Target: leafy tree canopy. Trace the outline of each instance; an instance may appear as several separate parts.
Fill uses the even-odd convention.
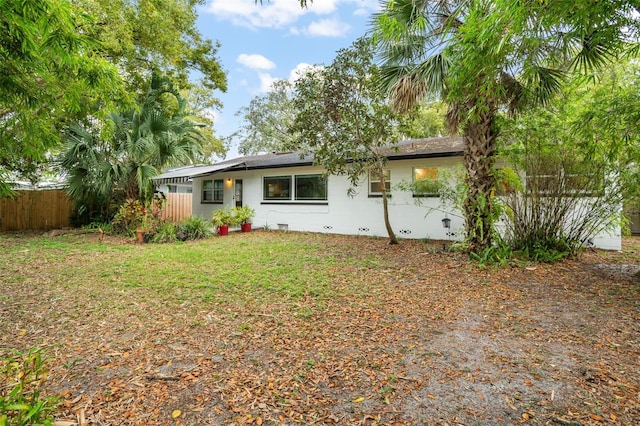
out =
[[[448,107],[444,102],[434,101],[421,104],[408,118],[406,125],[401,128],[402,132],[406,137],[414,139],[443,136],[448,133],[446,126],[446,115]]]
[[[508,0],[484,1],[466,0],[447,2],[404,0],[391,0],[375,19],[374,34],[381,41],[384,83],[396,107],[408,110],[426,96],[440,96],[449,104],[448,123],[452,131],[461,131],[465,140],[465,163],[468,193],[464,205],[467,237],[471,250],[480,252],[492,245],[493,223],[497,218],[491,196],[495,183],[492,172],[498,133],[496,119],[502,109],[512,110],[546,102],[558,92],[571,72],[588,73],[613,60],[627,49],[630,41],[637,43],[640,18],[635,2],[621,1],[576,3],[567,1],[515,2]]]
[[[35,0],[26,2],[18,0],[0,0],[0,158],[0,181],[5,182],[8,171],[34,176],[51,150],[59,146],[61,130],[71,123],[84,120],[85,125],[104,117],[111,111],[135,105],[136,96],[144,96],[152,73],[160,70],[185,90],[197,90],[188,79],[189,73],[196,72],[201,76],[200,84],[205,90],[198,95],[208,106],[219,107],[219,101],[213,96],[213,89],[226,90],[226,76],[216,56],[218,44],[202,38],[196,27],[196,7],[204,2],[200,0],[173,1],[157,0],[128,1],[84,0],[73,2],[66,0]],[[225,149],[210,130],[209,151],[218,153]],[[8,193],[8,184],[0,185],[0,195]],[[208,124],[213,123],[209,115]]]
[[[240,109],[235,115],[243,118],[243,123],[240,129],[233,135],[233,139],[239,142],[239,152],[244,155],[255,154],[261,152],[285,151],[296,145],[296,137],[290,130],[294,120],[296,112],[293,99],[293,90],[292,83],[287,80],[277,80],[272,86],[271,90],[263,95],[256,96],[249,105]]]
[[[178,1],[156,0],[78,0],[79,9],[94,18],[92,23],[79,27],[79,30],[100,41],[105,57],[121,69],[131,88],[139,90],[147,82],[152,71],[159,71],[184,88],[190,87],[189,72],[197,71],[202,77],[200,84],[211,91],[215,89],[226,91],[226,76],[216,55],[219,44],[203,38],[196,26],[197,13],[195,7],[204,4],[204,0],[184,0]]]
[[[98,45],[85,35],[78,32],[76,25],[87,25],[91,21],[66,0],[35,0],[27,2],[16,0],[0,0],[0,106],[0,181],[4,181],[8,170],[34,171],[37,163],[43,160],[48,150],[59,143],[59,131],[66,123],[90,114],[98,115],[121,101],[126,103],[127,99],[116,67],[97,54]],[[8,194],[8,185],[2,184],[0,190],[0,196]]]
[[[137,108],[113,113],[104,122],[95,122],[90,126],[75,124],[67,128],[65,147],[60,159],[61,166],[67,171],[70,196],[76,201],[80,215],[93,219],[98,216],[103,220],[110,218],[114,208],[125,199],[138,199],[146,202],[150,197],[153,189],[151,178],[167,165],[187,164],[200,155],[204,138],[197,125],[187,117],[186,101],[174,87],[171,80],[154,75],[146,95]]]
[[[311,71],[296,81],[296,92],[294,106],[297,112],[293,128],[300,143],[313,153],[315,162],[323,166],[329,174],[340,174],[347,175],[352,185],[357,186],[363,176],[370,173],[379,178],[380,182],[385,182],[383,167],[390,148],[390,142],[397,140],[401,116],[395,113],[386,100],[379,81],[380,71],[374,62],[375,54],[374,45],[370,39],[358,39],[350,49],[341,49],[331,65]],[[398,243],[388,219],[386,188],[383,183],[381,189],[385,223],[392,244]]]

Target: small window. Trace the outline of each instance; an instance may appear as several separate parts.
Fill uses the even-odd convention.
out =
[[[315,174],[311,175],[295,175],[295,200],[327,200],[327,179],[320,174]]]
[[[205,180],[203,181],[202,194],[202,201],[205,202],[212,202],[213,200],[213,181],[211,180]]]
[[[220,180],[214,180],[213,183],[213,201],[216,202],[223,202],[224,196],[224,183],[222,179],[218,179]]]
[[[414,197],[439,197],[442,183],[438,179],[438,168],[413,168],[414,193]]]
[[[378,172],[373,170],[369,172],[369,196],[382,196],[382,184],[388,193],[391,189],[390,176],[390,170],[387,169],[383,170],[384,178],[384,182],[381,182],[380,177]]]
[[[276,176],[274,177],[264,177],[263,182],[263,200],[291,200],[291,176]]]
[[[203,180],[202,198],[202,202],[222,203],[224,196],[224,184],[223,180],[219,179],[219,180]]]

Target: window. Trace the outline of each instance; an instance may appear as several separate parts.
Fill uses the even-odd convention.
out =
[[[373,170],[369,172],[369,196],[382,196],[382,186],[383,184],[387,192],[391,190],[390,177],[390,170],[386,169],[383,170],[384,178],[384,182],[381,182],[380,178],[379,173]]]
[[[202,202],[212,202],[213,200],[213,181],[211,180],[205,180],[203,181],[202,194]]]
[[[291,176],[276,176],[274,177],[264,177],[263,182],[263,200],[291,200]]]
[[[202,202],[219,203],[223,203],[224,193],[224,183],[222,179],[215,180],[203,180],[202,198]]]
[[[327,200],[327,179],[320,174],[315,174],[311,175],[295,175],[295,200]]]
[[[213,201],[216,202],[223,202],[224,196],[224,183],[222,179],[218,179],[220,180],[214,180],[213,183]]]
[[[538,167],[530,167],[525,178],[526,189],[527,193],[548,196],[566,196],[570,195],[593,196],[601,196],[604,186],[604,175],[602,171],[594,170],[585,171],[578,163],[566,162],[560,165],[552,160],[536,165]]]
[[[438,168],[413,168],[413,175],[414,190],[413,197],[438,197],[440,194],[442,183],[438,179]]]

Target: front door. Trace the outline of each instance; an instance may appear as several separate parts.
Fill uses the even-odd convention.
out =
[[[242,201],[243,191],[243,187],[242,189],[243,184],[242,179],[236,179],[235,182],[235,206],[238,207],[242,207],[243,205]]]

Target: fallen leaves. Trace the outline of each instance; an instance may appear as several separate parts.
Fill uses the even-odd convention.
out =
[[[43,280],[47,267],[64,268],[53,263],[41,265],[37,277],[26,271],[21,282],[13,281],[16,265],[0,271],[0,280],[6,281],[0,308],[13,327],[11,332],[0,333],[0,345],[12,346],[11,337],[26,329],[20,344],[36,336],[55,347],[49,387],[62,398],[60,422],[84,414],[87,424],[162,425],[169,423],[237,425],[304,424],[420,424],[420,417],[464,424],[474,421],[490,424],[548,423],[553,417],[592,426],[600,423],[631,424],[639,415],[637,357],[640,352],[638,341],[637,289],[618,278],[594,277],[589,258],[564,262],[561,270],[551,265],[479,271],[459,254],[425,254],[424,242],[408,241],[390,249],[382,240],[302,235],[257,234],[243,237],[250,246],[258,243],[250,238],[274,238],[274,244],[305,243],[310,260],[322,256],[334,259],[329,266],[333,278],[330,298],[301,288],[301,296],[282,295],[270,287],[248,295],[232,287],[217,287],[225,278],[204,263],[190,266],[203,269],[200,288],[181,289],[179,276],[168,289],[140,288],[117,277],[107,283],[100,276],[82,286],[67,287],[66,281]],[[66,308],[63,315],[50,315],[56,306],[32,300],[54,300]],[[82,252],[73,261],[90,263]],[[108,254],[89,261],[108,261]],[[287,258],[273,260],[287,266]],[[238,293],[226,298],[224,291]],[[313,273],[312,263],[304,273]]]

